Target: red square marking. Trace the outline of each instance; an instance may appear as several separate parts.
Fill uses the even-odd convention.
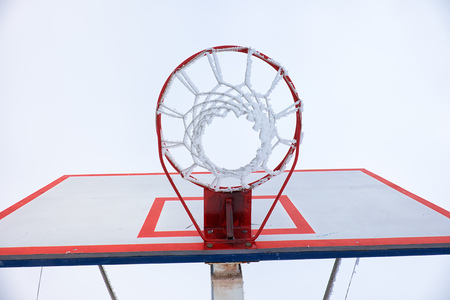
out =
[[[179,201],[178,197],[160,197],[156,198],[139,233],[138,238],[161,237],[173,237],[194,236],[198,236],[198,232],[194,230],[182,231],[155,231],[162,211],[166,201]],[[263,230],[260,234],[265,235],[290,234],[314,234],[315,232],[286,195],[281,195],[279,201],[294,224],[296,228],[280,228],[272,229],[268,228]],[[252,200],[261,199],[275,199],[276,196],[253,196]],[[204,199],[200,197],[184,197],[184,201],[201,201]],[[254,229],[251,233],[255,234],[258,229]]]

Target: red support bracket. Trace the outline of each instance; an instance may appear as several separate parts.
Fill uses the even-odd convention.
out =
[[[232,205],[233,200],[232,198],[228,198],[225,200],[226,216],[226,225],[227,239],[233,239],[234,237],[234,233],[233,214],[233,203]]]
[[[251,215],[252,195],[251,190],[240,191],[236,192],[217,192],[204,188],[204,230],[207,240],[222,240],[226,243],[232,240],[238,240],[244,242],[251,238]]]

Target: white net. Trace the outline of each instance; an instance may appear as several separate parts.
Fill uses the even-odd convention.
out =
[[[301,103],[292,84],[284,78],[287,76],[285,69],[278,64],[252,49],[242,53],[237,51],[248,48],[229,48],[227,49],[208,49],[200,53],[185,65],[177,68],[168,80],[168,84],[160,97],[157,114],[161,119],[161,138],[162,152],[176,169],[185,179],[214,190],[232,191],[252,188],[283,171],[293,153],[293,149],[298,146],[295,137],[295,129]],[[223,132],[212,126],[221,119],[229,121]],[[245,135],[245,123],[250,124],[252,133]],[[213,176],[193,175],[194,172],[207,172]]]

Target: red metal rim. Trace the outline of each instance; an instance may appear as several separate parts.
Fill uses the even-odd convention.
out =
[[[208,53],[227,51],[231,52],[233,51],[247,54],[251,48],[233,45],[223,45],[205,49],[194,54],[185,60],[175,68],[173,72],[169,75],[162,88],[157,102],[156,127],[158,139],[160,161],[164,170],[167,170],[164,159],[165,157],[171,166],[182,176],[182,172],[174,161],[161,150],[164,145],[164,142],[161,140],[163,131],[162,127],[161,116],[158,112],[160,106],[164,101],[164,97],[176,72],[177,72],[196,60],[204,56]],[[291,79],[284,71],[281,66],[269,57],[261,52],[255,51],[251,55],[260,59],[268,64],[278,72],[281,67],[281,74],[292,95],[294,103],[299,103],[295,105],[299,108],[301,104],[299,96]],[[300,139],[302,123],[301,113],[299,109],[296,112],[296,126],[293,140],[295,140],[295,145],[289,148],[283,159],[280,162],[273,170],[275,172],[282,170],[291,158],[295,151],[297,153],[300,143]],[[277,175],[267,174],[266,175],[248,184],[250,190]],[[204,188],[210,188],[208,185],[198,180],[195,176],[189,175],[190,181]],[[244,190],[243,186],[233,186],[231,190]],[[215,190],[222,191],[225,189],[230,189],[230,187],[220,187]],[[290,168],[294,170],[297,159],[294,157],[294,162]]]

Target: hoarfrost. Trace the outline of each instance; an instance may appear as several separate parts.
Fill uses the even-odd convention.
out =
[[[276,88],[280,81],[287,74],[286,70],[273,60],[268,60],[279,67],[268,90],[263,94],[253,90],[251,85],[252,67],[252,57],[262,55],[250,48],[247,54],[244,82],[234,85],[226,82],[223,76],[217,51],[206,51],[206,56],[217,83],[212,90],[205,92],[198,89],[185,70],[181,69],[173,74],[194,96],[193,106],[186,113],[179,113],[175,107],[170,107],[166,104],[160,103],[158,113],[171,117],[183,119],[184,129],[184,137],[182,142],[162,139],[165,154],[181,172],[183,178],[198,183],[198,179],[190,175],[198,168],[206,169],[214,175],[214,179],[205,185],[211,189],[231,191],[237,189],[233,186],[222,187],[221,185],[225,178],[231,177],[238,179],[241,185],[238,189],[245,189],[252,188],[265,182],[270,177],[264,177],[252,186],[247,179],[248,175],[257,171],[263,171],[271,176],[279,174],[282,170],[275,171],[266,166],[273,150],[280,145],[286,145],[292,148],[297,146],[296,140],[281,138],[277,130],[277,120],[296,113],[301,109],[302,105],[300,100],[290,105],[276,114],[271,106],[269,97]],[[244,116],[248,121],[253,123],[252,129],[259,133],[260,145],[255,156],[247,165],[234,169],[229,169],[217,166],[206,154],[203,146],[202,139],[206,128],[216,117],[225,118],[230,112],[237,117]],[[192,159],[192,164],[183,169],[174,159],[167,149],[184,146],[190,152]],[[236,51],[242,49],[236,47]]]

